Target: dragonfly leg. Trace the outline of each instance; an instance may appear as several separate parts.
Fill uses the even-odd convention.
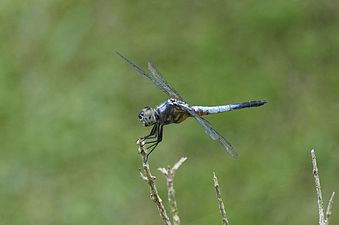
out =
[[[157,132],[158,126],[159,125],[155,124],[152,129],[150,133],[150,134],[147,135],[141,138],[140,139],[144,141],[149,139],[153,139],[157,137]]]
[[[155,126],[156,129],[155,130],[154,134],[150,135],[147,136],[143,138],[145,140],[145,144],[148,145],[147,148],[148,149],[149,149],[158,144],[159,141],[158,140],[159,126]]]
[[[147,158],[157,146],[162,140],[163,136],[163,127],[164,126],[160,125],[157,130],[156,137],[157,135],[157,139],[151,142],[148,143],[154,143],[147,148],[147,149],[151,149],[147,154]]]

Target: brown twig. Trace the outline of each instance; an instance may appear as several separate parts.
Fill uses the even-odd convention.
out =
[[[165,175],[167,182],[168,195],[168,199],[170,207],[170,211],[172,215],[174,225],[180,225],[180,219],[178,214],[177,203],[176,205],[175,191],[173,183],[175,173],[179,168],[187,159],[187,157],[182,157],[172,168],[169,166],[168,165],[167,169],[163,168],[159,168],[160,171]]]
[[[332,214],[332,209],[333,201],[335,194],[335,192],[332,192],[332,194],[329,200],[327,208],[326,213],[325,221],[326,225],[329,225],[329,219]]]
[[[319,225],[329,225],[329,219],[332,213],[332,208],[333,200],[335,193],[334,191],[331,196],[331,197],[327,206],[326,215],[326,217],[324,213],[323,201],[321,189],[319,172],[318,170],[315,152],[313,148],[311,151],[312,162],[313,168],[313,173],[315,181],[315,185],[316,189],[318,206],[319,218]]]
[[[220,212],[222,217],[222,224],[225,225],[229,225],[229,224],[225,208],[224,203],[221,196],[221,193],[219,185],[218,180],[214,172],[213,173],[213,181],[216,192],[216,195],[219,205]]]
[[[170,221],[165,208],[160,197],[156,187],[155,182],[156,177],[152,175],[150,169],[147,158],[147,153],[145,150],[143,141],[138,140],[137,143],[139,146],[139,152],[142,158],[143,172],[140,169],[140,174],[142,179],[147,182],[150,188],[150,196],[153,202],[156,204],[159,211],[160,216],[162,219],[164,224],[169,225],[171,225],[171,221]]]
[[[316,189],[318,206],[319,220],[319,225],[325,225],[325,221],[324,212],[322,194],[321,192],[320,179],[317,164],[315,153],[313,149],[312,148],[311,153],[313,169],[313,173],[315,181],[315,185]]]

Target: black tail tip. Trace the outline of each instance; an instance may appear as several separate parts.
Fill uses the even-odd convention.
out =
[[[263,105],[267,103],[267,101],[265,100],[258,100],[259,105]]]

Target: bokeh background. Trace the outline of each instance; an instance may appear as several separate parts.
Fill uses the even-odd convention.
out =
[[[156,176],[160,194],[166,200],[165,180],[156,168],[171,165],[184,155],[189,159],[178,172],[175,179],[178,205],[183,224],[219,224],[220,218],[212,182],[212,171],[217,173],[231,224],[316,224],[318,219],[316,198],[309,150],[316,148],[325,202],[333,191],[338,191],[339,151],[339,10],[338,2],[333,0],[315,1],[248,1],[121,1],[38,0],[34,1],[1,0],[0,8],[0,224],[95,224],[140,225],[161,224],[156,207],[150,199],[148,187],[140,178],[138,170],[141,165],[134,140],[150,132],[138,122],[137,114],[142,107],[160,104],[167,97],[152,84],[113,53],[117,50],[146,69],[148,60],[155,63],[166,78],[191,105],[214,105],[266,98],[270,102],[263,107],[207,116],[208,120],[231,142],[239,154],[239,160],[232,160],[219,143],[212,141],[192,118],[181,124],[165,127],[164,140],[151,156],[150,162]],[[339,224],[338,197],[334,204],[332,224]]]

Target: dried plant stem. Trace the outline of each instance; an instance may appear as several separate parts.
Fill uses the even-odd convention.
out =
[[[153,202],[156,204],[159,211],[160,216],[162,219],[164,224],[169,225],[171,225],[171,221],[170,221],[165,208],[160,197],[156,187],[155,182],[156,177],[152,175],[150,169],[147,158],[147,153],[145,150],[143,141],[138,140],[137,143],[139,146],[139,152],[142,158],[143,172],[140,169],[140,174],[143,180],[147,182],[150,188],[150,196]]]
[[[219,204],[219,207],[222,218],[222,224],[225,225],[229,225],[228,219],[226,213],[226,212],[223,200],[222,201],[221,193],[219,185],[218,180],[214,172],[213,173],[213,181],[216,192],[216,196]]]
[[[313,149],[312,148],[311,153],[313,169],[313,173],[315,181],[315,185],[316,189],[318,203],[319,221],[319,225],[325,225],[324,211],[323,204],[322,194],[321,192],[320,179],[317,164],[315,153]]]
[[[329,200],[326,212],[325,223],[327,225],[329,225],[329,219],[332,213],[332,207],[335,194],[335,192],[332,192],[332,194]]]
[[[319,172],[318,170],[315,152],[313,148],[311,151],[312,162],[313,168],[313,173],[315,181],[315,185],[316,189],[318,206],[319,220],[319,225],[329,225],[329,219],[332,213],[332,208],[333,200],[335,193],[334,191],[331,196],[331,197],[327,206],[326,215],[324,213],[323,201],[321,189]]]
[[[175,195],[175,191],[173,183],[175,173],[179,168],[187,159],[187,157],[182,157],[172,168],[169,166],[168,165],[167,169],[163,168],[159,168],[160,171],[165,175],[167,182],[168,195],[168,199],[170,207],[170,211],[172,215],[174,225],[180,225],[180,218],[178,212],[176,200]]]

